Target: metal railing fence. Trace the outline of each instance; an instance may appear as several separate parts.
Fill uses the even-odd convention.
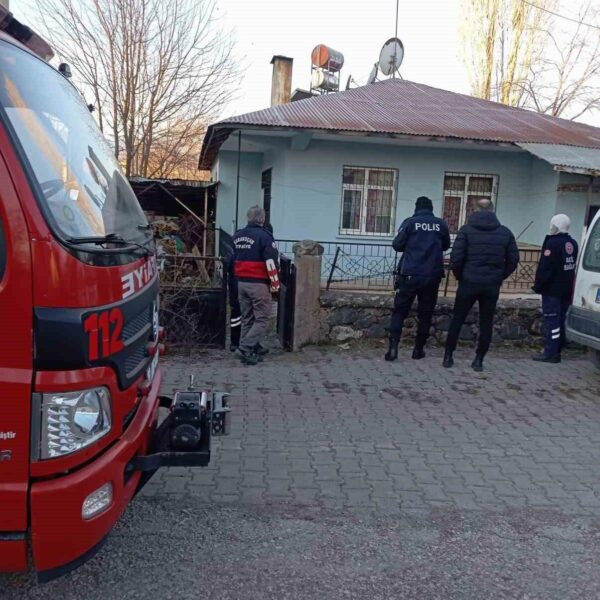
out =
[[[324,248],[321,276],[322,286],[327,289],[348,289],[360,291],[381,291],[393,289],[394,281],[400,255],[392,248],[391,244],[377,243],[330,241],[318,241]],[[540,256],[540,248],[519,248],[520,260],[518,268],[503,284],[502,293],[525,293],[531,290]],[[455,292],[457,283],[449,268],[449,250],[445,260],[447,277],[441,282],[444,295]],[[293,246],[298,240],[285,240],[277,240],[279,251],[293,259]]]

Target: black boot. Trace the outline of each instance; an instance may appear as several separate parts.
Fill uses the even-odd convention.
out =
[[[444,355],[443,362],[443,366],[446,368],[451,368],[454,364],[453,356],[453,352],[449,350],[446,350]]]
[[[395,361],[398,356],[398,347],[399,341],[397,338],[393,338],[389,337],[389,347],[387,352],[384,357],[386,361]]]
[[[269,349],[265,347],[264,347],[259,343],[257,343],[254,349],[255,353],[259,356],[265,356],[265,355],[269,354]]]
[[[426,356],[424,351],[423,346],[415,346],[413,350],[412,357],[412,359],[417,360],[422,359]]]
[[[471,366],[473,370],[479,372],[483,371],[483,355],[477,354],[476,355]]]
[[[253,351],[240,348],[238,350],[238,354],[242,363],[246,365],[255,365],[259,362],[259,358]]]
[[[556,364],[561,362],[561,355],[559,354],[552,356],[547,356],[543,353],[540,354],[532,356],[532,360],[540,362],[543,362]]]

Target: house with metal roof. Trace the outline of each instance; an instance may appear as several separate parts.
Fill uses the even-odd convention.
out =
[[[600,128],[504,105],[400,79],[391,79],[352,89],[289,102],[290,94],[272,94],[283,102],[270,108],[219,121],[208,128],[201,151],[200,166],[212,171],[214,181],[218,181],[217,226],[230,233],[244,224],[247,207],[258,204],[264,206],[278,239],[311,239],[336,242],[363,241],[386,243],[394,234],[402,220],[413,213],[415,199],[424,194],[433,200],[435,212],[447,220],[453,233],[464,223],[480,198],[492,198],[500,221],[511,228],[522,244],[541,245],[552,215],[561,211],[571,216],[573,236],[579,239],[600,204]],[[278,82],[274,75],[274,85],[289,86],[289,82]]]

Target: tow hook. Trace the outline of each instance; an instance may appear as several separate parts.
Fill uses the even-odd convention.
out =
[[[138,486],[138,492],[158,468],[169,466],[207,466],[210,461],[211,437],[228,435],[230,431],[231,411],[229,404],[229,394],[225,392],[203,391],[195,389],[192,376],[188,389],[184,391],[177,391],[172,399],[162,395],[159,400],[159,406],[169,409],[169,414],[160,424],[156,430],[150,445],[150,451],[148,455],[134,457],[126,468],[126,472],[141,471],[143,475]]]

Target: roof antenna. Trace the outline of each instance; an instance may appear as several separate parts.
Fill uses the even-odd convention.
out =
[[[402,78],[399,69],[404,57],[404,47],[402,41],[397,37],[398,33],[399,9],[399,0],[396,0],[396,13],[395,36],[387,40],[384,44],[380,52],[379,61],[375,63],[367,81],[367,85],[378,81],[377,77],[379,70],[385,76],[395,79],[396,73],[401,80]]]
[[[399,0],[396,0],[396,11],[395,32],[395,38],[398,39],[398,28],[399,4]],[[391,77],[395,79],[396,70],[395,68]],[[399,68],[399,63],[398,66]]]

